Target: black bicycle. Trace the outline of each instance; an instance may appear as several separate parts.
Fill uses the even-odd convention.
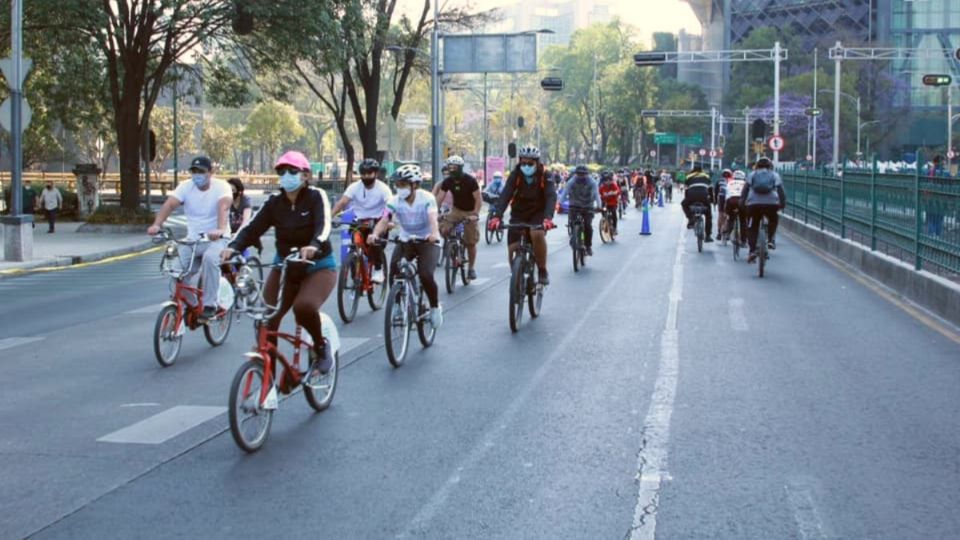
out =
[[[695,203],[690,206],[690,209],[694,216],[694,230],[697,240],[698,252],[702,252],[705,235],[705,219],[704,215],[707,209],[705,205],[701,203]]]
[[[740,224],[739,214],[735,212],[732,216],[728,216],[728,220],[733,220],[733,225],[729,234],[732,235],[733,257],[735,261],[739,260],[741,247],[742,247],[742,232]]]
[[[603,210],[598,226],[598,230],[601,241],[605,244],[613,242],[616,234],[616,230],[614,226],[613,213],[615,210],[605,207]]]
[[[529,230],[544,230],[543,224],[510,223],[506,228],[511,229],[518,229],[522,232],[518,248],[511,262],[511,271],[509,301],[509,323],[512,332],[517,332],[522,319],[524,303],[526,299],[531,318],[537,318],[541,312],[544,286],[540,283],[532,244],[529,238]]]
[[[585,266],[586,256],[586,247],[584,213],[588,213],[592,216],[592,210],[579,208],[575,209],[571,208],[571,214],[572,216],[567,225],[573,259],[573,267],[575,272],[579,272],[580,268]]]
[[[464,241],[464,226],[467,220],[461,220],[453,225],[453,227],[445,238],[443,248],[443,257],[445,269],[445,280],[447,293],[452,295],[456,286],[457,274],[459,273],[461,281],[464,286],[468,285],[469,281],[467,271],[467,256],[466,247]]]
[[[766,262],[769,258],[768,247],[768,229],[769,223],[766,215],[762,215],[757,240],[758,274],[760,278],[764,278]]]
[[[393,367],[398,368],[403,364],[408,350],[410,333],[415,325],[423,348],[431,346],[437,332],[430,319],[430,306],[419,280],[417,261],[401,257],[398,272],[393,281],[386,303],[384,326],[384,337],[388,360]],[[388,241],[397,244],[396,249],[404,250],[405,245],[424,243],[425,240],[412,238],[408,241],[393,239]]]

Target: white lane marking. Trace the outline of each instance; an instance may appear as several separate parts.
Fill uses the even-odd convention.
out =
[[[509,267],[509,263],[505,262],[501,262],[501,263],[494,264],[491,268],[496,269],[505,268]]]
[[[806,486],[789,481],[785,486],[788,502],[793,511],[800,538],[806,540],[827,538],[819,513],[813,499],[812,490]]]
[[[123,404],[119,406],[122,408],[148,407],[160,406],[160,403],[152,402],[144,402],[142,403],[133,403]]]
[[[0,350],[8,349],[23,345],[40,341],[46,338],[37,336],[39,337],[15,337],[0,339]]]
[[[585,311],[579,311],[583,315],[528,381],[496,420],[492,422],[458,467],[422,506],[417,513],[395,537],[400,538],[421,535],[443,505],[461,479],[460,473],[477,465],[489,449],[495,446],[495,440],[500,437],[518,411],[522,409],[532,393],[557,360],[568,352],[572,340],[581,338],[580,331],[586,322],[592,319],[591,314],[605,305],[608,296],[618,290],[619,284],[626,273],[633,271],[634,265],[644,251],[637,249]]]
[[[163,304],[152,304],[152,305],[125,312],[125,314],[129,315],[146,314],[154,314],[158,313],[160,309]]]
[[[744,310],[744,298],[731,298],[729,301],[729,313],[730,323],[733,330],[739,332],[745,332],[749,330],[749,325],[748,325]]]
[[[116,431],[97,439],[100,442],[131,444],[160,444],[178,435],[226,412],[226,407],[200,406],[176,406],[127,427]]]
[[[339,352],[341,356],[354,349],[360,346],[369,341],[369,338],[341,337],[340,340],[340,347]]]
[[[630,540],[655,539],[656,520],[662,483],[670,478],[666,470],[670,432],[670,425],[677,386],[679,363],[678,312],[683,290],[683,248],[685,235],[680,232],[669,295],[669,307],[666,325],[662,333],[660,348],[660,365],[649,409],[641,431],[641,444],[637,462],[638,497],[630,534]]]
[[[490,281],[490,278],[478,278],[470,282],[471,287],[472,286],[481,286]]]

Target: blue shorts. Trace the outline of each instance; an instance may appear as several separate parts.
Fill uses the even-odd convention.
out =
[[[332,253],[324,257],[313,262],[313,264],[307,269],[307,273],[310,274],[324,270],[337,269],[337,264],[333,254]],[[276,266],[282,264],[283,260],[277,255],[276,255],[273,262]]]

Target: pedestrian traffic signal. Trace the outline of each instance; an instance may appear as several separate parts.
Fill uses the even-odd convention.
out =
[[[946,86],[952,84],[952,78],[950,75],[942,74],[928,74],[923,76],[923,84],[929,86]]]
[[[549,77],[541,80],[540,84],[542,89],[546,91],[562,91],[564,87],[564,83],[562,78],[556,77]]]
[[[666,53],[639,53],[634,55],[634,61],[636,66],[658,66],[666,63]]]
[[[751,131],[751,135],[754,140],[764,140],[766,137],[766,123],[761,119],[756,119],[752,125]]]

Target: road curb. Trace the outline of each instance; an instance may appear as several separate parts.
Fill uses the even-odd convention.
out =
[[[80,265],[94,263],[106,263],[113,259],[127,256],[144,254],[160,249],[151,239],[138,244],[90,254],[75,256],[64,256],[53,259],[47,259],[31,262],[22,267],[0,270],[0,280],[13,278],[35,273],[65,270]]]
[[[838,235],[812,227],[788,216],[781,215],[780,222],[785,229],[808,243],[814,248],[833,257],[863,275],[882,285],[903,298],[957,327],[960,327],[960,285],[926,271],[917,271],[911,266],[895,258],[879,252],[875,252],[849,239],[842,239]]]

